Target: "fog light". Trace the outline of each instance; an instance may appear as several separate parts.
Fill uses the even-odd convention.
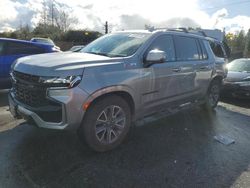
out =
[[[48,91],[48,96],[54,99],[63,103],[65,103],[71,99],[72,95],[71,91],[70,89],[66,89],[56,90],[51,89],[49,90]]]

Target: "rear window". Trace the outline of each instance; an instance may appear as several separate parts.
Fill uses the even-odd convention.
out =
[[[33,45],[20,43],[18,42],[8,42],[7,47],[6,53],[7,55],[22,54],[30,54],[28,55],[36,54],[45,53],[45,50],[44,49]]]
[[[200,55],[198,49],[196,41],[196,39],[194,38],[179,36],[175,36],[175,40],[176,54],[177,61],[185,61],[198,60],[200,59]]]

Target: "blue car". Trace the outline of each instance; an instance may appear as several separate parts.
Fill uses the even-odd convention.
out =
[[[60,51],[53,46],[55,45],[41,43],[22,40],[11,39],[7,38],[0,38],[0,89],[6,89],[11,87],[10,75],[10,71],[11,65],[15,60],[21,57],[30,55],[46,53],[56,52]]]

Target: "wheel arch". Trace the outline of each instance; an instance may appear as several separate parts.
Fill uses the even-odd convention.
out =
[[[102,100],[106,97],[114,95],[118,96],[124,99],[128,104],[130,108],[131,112],[132,120],[134,120],[135,114],[135,110],[136,106],[134,96],[133,96],[130,88],[120,87],[115,86],[113,87],[104,88],[95,92],[88,97],[88,99],[84,102],[83,106],[84,109],[84,106],[86,103],[88,107],[85,109],[84,110],[87,112],[90,107],[97,102],[97,101]]]

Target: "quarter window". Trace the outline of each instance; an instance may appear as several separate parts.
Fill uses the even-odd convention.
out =
[[[175,40],[176,52],[177,60],[180,61],[185,61],[198,60],[200,59],[198,50],[197,46],[196,39],[187,37],[179,36],[175,36]]]
[[[213,52],[216,57],[224,58],[225,57],[222,47],[219,43],[211,42],[210,40],[210,46]]]

